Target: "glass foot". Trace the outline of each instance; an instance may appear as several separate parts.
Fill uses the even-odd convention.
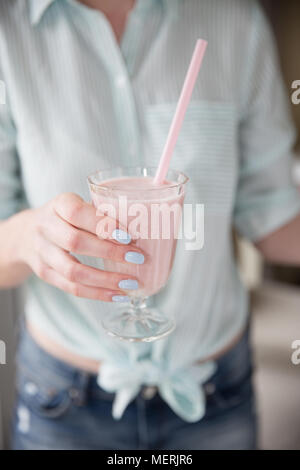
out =
[[[171,333],[175,328],[175,322],[161,314],[158,310],[151,308],[146,308],[144,304],[136,306],[132,305],[124,308],[114,315],[108,316],[102,320],[102,324],[107,333],[111,336],[117,337],[124,340],[132,342],[151,342],[164,337]]]

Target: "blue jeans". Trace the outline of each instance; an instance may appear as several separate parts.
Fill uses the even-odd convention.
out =
[[[179,418],[157,394],[152,397],[143,389],[134,401],[129,405],[120,421],[115,421],[110,414],[114,395],[106,392],[97,385],[95,376],[72,367],[56,359],[47,353],[36,344],[27,331],[23,328],[17,357],[17,394],[13,426],[12,449],[104,449],[121,450],[132,449],[171,450],[252,449],[256,449],[256,416],[252,380],[251,351],[249,345],[249,330],[247,330],[240,341],[217,361],[217,371],[204,387],[207,399],[207,407],[205,417],[196,423],[188,423]]]

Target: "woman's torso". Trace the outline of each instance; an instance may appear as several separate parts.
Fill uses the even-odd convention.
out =
[[[75,192],[88,199],[86,176],[97,169],[119,165],[157,165],[164,144],[195,41],[199,36],[208,39],[209,47],[172,159],[172,167],[185,172],[190,178],[186,201],[195,213],[196,204],[205,204],[204,248],[188,251],[184,240],[179,240],[173,272],[167,288],[154,298],[167,315],[174,315],[178,327],[170,338],[162,343],[137,347],[137,354],[166,355],[168,362],[176,361],[178,366],[207,357],[226,346],[245,326],[247,314],[247,300],[236,271],[231,242],[232,215],[239,169],[238,129],[242,98],[242,86],[237,73],[244,61],[243,50],[239,46],[241,24],[247,30],[249,11],[245,8],[238,8],[227,17],[226,9],[214,1],[139,2],[130,17],[119,49],[106,19],[100,13],[66,1],[54,2],[43,10],[32,0],[30,13],[21,1],[13,7],[3,6],[1,66],[8,80],[9,105],[16,130],[18,157],[26,201],[30,207],[38,207],[61,192]],[[27,320],[71,352],[96,361],[127,351],[129,346],[113,342],[105,336],[100,323],[100,315],[109,315],[114,307],[98,302],[75,298],[52,287],[33,277],[28,284],[26,309]],[[101,260],[79,257],[82,262],[101,268]],[[179,358],[175,352],[183,351]]]

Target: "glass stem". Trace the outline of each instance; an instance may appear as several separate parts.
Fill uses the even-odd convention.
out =
[[[131,298],[131,306],[133,310],[137,313],[138,312],[142,313],[142,309],[146,307],[146,298],[142,297],[143,298]]]

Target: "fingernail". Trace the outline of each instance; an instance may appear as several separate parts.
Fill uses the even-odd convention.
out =
[[[138,289],[139,285],[138,286],[138,281],[130,279],[126,279],[128,280],[121,280],[118,285],[119,287],[119,288],[127,290],[133,290]]]
[[[125,254],[125,260],[128,262],[141,265],[142,264],[144,263],[144,255],[140,253],[131,251],[130,251]]]
[[[118,295],[114,295],[112,298],[112,301],[115,302],[129,302],[129,297],[127,296]]]
[[[128,245],[131,241],[131,238],[129,234],[126,232],[120,229],[115,229],[112,233],[112,238],[122,244]]]

